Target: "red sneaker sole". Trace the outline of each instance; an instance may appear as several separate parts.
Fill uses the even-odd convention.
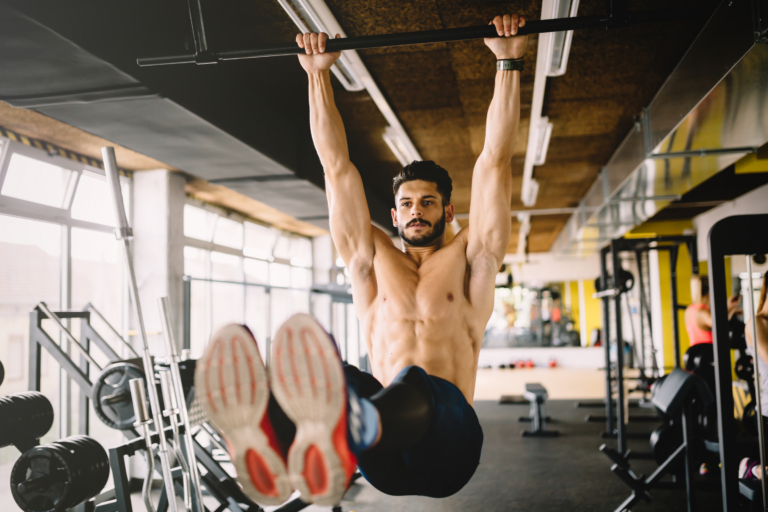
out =
[[[292,486],[301,493],[302,500],[320,505],[331,506],[338,504],[346,491],[350,477],[356,466],[356,462],[346,443],[346,385],[341,361],[330,338],[311,316],[298,313],[284,323],[275,336],[270,374],[271,386],[275,397],[283,410],[296,425],[296,437],[288,455],[288,473]]]
[[[245,493],[257,503],[265,505],[280,505],[288,499],[292,492],[284,461],[276,448],[276,443],[262,428],[262,423],[269,420],[265,418],[269,397],[268,376],[259,354],[257,345],[250,332],[242,326],[233,324],[224,327],[214,334],[203,356],[196,364],[195,387],[201,404],[208,418],[222,433],[226,439],[232,461],[237,471],[238,479]]]

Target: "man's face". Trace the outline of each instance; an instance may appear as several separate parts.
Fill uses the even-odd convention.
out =
[[[444,232],[446,222],[453,222],[454,210],[452,203],[443,207],[442,198],[435,183],[421,180],[414,180],[403,183],[398,190],[396,198],[396,208],[392,209],[393,225],[397,227],[399,235],[406,243],[412,246],[424,246],[429,245],[442,236]]]

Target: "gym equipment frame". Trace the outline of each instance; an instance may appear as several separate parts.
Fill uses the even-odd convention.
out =
[[[711,228],[708,237],[710,302],[711,306],[714,352],[717,411],[720,457],[722,468],[720,472],[723,510],[737,510],[739,506],[739,493],[758,499],[759,489],[751,489],[738,479],[740,448],[736,438],[737,428],[733,412],[732,378],[727,303],[729,294],[726,288],[726,270],[724,261],[726,256],[764,254],[768,253],[768,214],[730,216],[719,221]],[[765,465],[763,424],[758,417],[761,465]],[[768,478],[759,482],[762,488],[763,509],[766,509]],[[759,394],[759,369],[755,363],[756,388]]]
[[[594,295],[602,300],[603,317],[602,338],[605,350],[606,380],[605,418],[606,430],[603,437],[617,437],[618,453],[625,458],[648,458],[648,454],[636,453],[628,453],[627,440],[630,435],[626,430],[625,418],[623,356],[625,347],[622,326],[622,297],[626,292],[616,278],[622,268],[620,258],[620,252],[633,252],[637,259],[639,270],[638,283],[641,300],[641,341],[644,341],[643,316],[647,316],[649,331],[651,327],[650,305],[646,303],[646,294],[642,271],[642,254],[651,251],[668,251],[670,256],[670,273],[671,301],[674,307],[673,321],[675,368],[681,368],[678,311],[686,307],[678,303],[676,268],[680,245],[685,244],[690,255],[693,274],[699,274],[698,255],[695,235],[682,235],[639,238],[621,238],[612,240],[610,244],[602,249],[600,255],[601,272],[600,281],[601,291]],[[610,300],[613,300],[616,332],[617,359],[614,376],[611,370],[610,341]],[[645,378],[645,352],[643,348],[641,378]],[[607,261],[610,252],[613,279],[609,276]],[[615,406],[612,399],[614,381],[617,385]]]
[[[640,11],[632,12],[628,6],[628,0],[609,0],[610,12],[604,15],[585,16],[527,21],[526,26],[519,29],[519,35],[567,31],[594,28],[608,29],[629,27],[636,24],[678,20],[690,18],[703,14],[703,10],[697,11],[686,8]],[[205,31],[200,0],[188,0],[189,9],[195,53],[191,54],[141,58],[136,59],[140,67],[151,66],[194,63],[200,65],[213,64],[225,61],[280,56],[297,55],[305,52],[294,43],[258,49],[238,50],[215,52],[209,48]],[[472,27],[454,28],[380,35],[350,37],[336,40],[330,38],[326,45],[326,52],[387,47],[500,37],[492,24]]]
[[[83,402],[87,405],[92,393],[92,384],[89,377],[89,356],[81,355],[81,365],[76,364],[42,327],[42,321],[50,317],[37,307],[30,312],[30,360],[29,385],[30,391],[39,391],[41,386],[41,363],[42,349],[46,350],[79,386],[81,400],[80,433],[87,436],[89,428],[88,407],[82,407]],[[208,494],[220,503],[218,510],[228,509],[234,512],[260,512],[261,508],[244,495],[235,481],[205,447],[192,435],[192,442],[196,462],[207,470],[200,479]],[[133,454],[143,446],[144,440],[134,428],[122,431],[130,441],[118,447],[109,450],[110,462],[115,480],[115,488],[105,491],[91,502],[78,505],[74,510],[80,512],[92,511],[94,506],[98,512],[132,512],[129,495],[129,486],[123,457]],[[90,311],[56,311],[51,313],[60,319],[81,319],[82,346],[90,349],[91,340],[103,351],[112,364],[122,361],[108,344],[90,324]],[[297,498],[280,507],[274,512],[297,512],[310,505]],[[164,486],[157,512],[167,511],[167,497]],[[181,490],[182,474],[177,469],[172,472],[175,487]],[[204,423],[200,428],[208,435],[213,437],[217,434]],[[186,398],[186,404],[191,404],[194,397],[194,388]],[[173,429],[169,426],[165,428],[166,435],[173,437]],[[187,433],[183,425],[178,427],[183,438]],[[183,441],[180,445],[182,453],[186,453],[187,445]],[[154,431],[152,439],[156,443],[159,435]],[[196,498],[194,492],[192,498],[194,504]],[[352,480],[359,478],[359,472]]]
[[[681,425],[682,437],[680,444],[658,467],[649,477],[637,476],[630,467],[627,458],[604,444],[599,449],[615,463],[610,469],[633,490],[631,495],[616,508],[614,512],[627,512],[642,500],[650,503],[652,499],[649,491],[655,489],[676,489],[682,487],[682,482],[674,481],[662,481],[663,477],[673,471],[676,463],[682,458],[688,512],[694,510],[694,463],[696,450],[692,425],[694,421],[691,409],[691,397],[695,391],[705,404],[711,404],[714,398],[703,379],[676,367],[664,380],[662,386],[652,397],[652,402],[656,408],[668,416],[672,417]],[[717,443],[707,443],[713,446]]]

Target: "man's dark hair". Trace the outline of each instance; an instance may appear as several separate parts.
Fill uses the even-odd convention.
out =
[[[450,202],[452,190],[452,181],[447,171],[433,161],[414,161],[403,168],[397,176],[393,180],[393,189],[395,196],[402,184],[409,181],[420,180],[432,182],[436,184],[444,205],[449,204]]]

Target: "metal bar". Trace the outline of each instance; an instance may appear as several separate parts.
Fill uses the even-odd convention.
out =
[[[630,197],[619,197],[610,199],[607,203],[637,202],[646,201],[675,201],[681,199],[681,195],[660,195],[658,196],[652,196]]]
[[[643,278],[642,277],[643,269],[642,252],[635,251],[636,262],[638,269],[638,293],[640,296],[640,301],[639,316],[640,320],[639,327],[639,334],[641,346],[641,365],[644,370],[646,367],[645,332],[644,327],[644,302],[643,298],[644,292]],[[645,399],[645,391],[643,395]]]
[[[179,366],[179,359],[176,342],[171,320],[169,297],[160,297],[158,302],[166,347],[166,356],[170,359],[171,381],[173,389],[168,389],[169,394],[174,393],[179,415],[184,426],[184,443],[186,447],[187,465],[194,495],[194,508],[200,512],[204,512],[202,494],[200,486],[200,478],[194,451],[194,441],[192,435],[185,394],[183,389]],[[181,445],[181,440],[177,440],[177,446]]]
[[[41,320],[39,310],[33,309],[30,313],[29,336],[29,354],[28,377],[28,390],[33,391],[41,391],[41,345],[33,335],[40,327]]]
[[[88,303],[84,309],[93,313],[100,318],[101,321],[107,325],[107,326],[113,333],[136,357],[141,357],[138,353],[117,331],[106,319],[98,310],[97,308],[90,303]]]
[[[617,296],[622,292],[617,288],[609,288],[609,289],[594,293],[591,297],[601,299],[604,298],[613,298]]]
[[[80,386],[79,394],[78,413],[79,418],[78,427],[79,434],[84,435],[89,435],[89,430],[90,409],[89,404],[90,394],[88,390]],[[80,361],[80,368],[87,377],[89,374],[89,365],[87,359],[81,354]],[[84,340],[84,345],[87,351],[90,347],[90,343],[87,337]],[[84,319],[82,323],[86,323]]]
[[[74,343],[80,350],[83,356],[101,372],[102,368],[88,352],[88,351],[70,332],[63,324],[57,315],[52,312],[44,302],[40,302],[37,307],[50,319],[53,321],[56,326],[64,335],[69,341]]]
[[[121,358],[90,324],[89,319],[85,317],[81,318],[80,329],[80,335],[85,346],[90,350],[90,342],[92,341],[107,357],[112,362],[121,359]]]
[[[352,37],[340,39],[329,39],[325,51],[329,52],[445,42],[500,37],[492,25],[483,25],[470,27],[442,29],[402,33]],[[197,63],[210,63],[209,56],[217,62],[232,60],[295,55],[306,52],[294,43],[286,45],[255,49],[227,51],[210,53],[203,59],[197,59],[194,54],[141,58],[137,59],[138,66],[146,66]],[[596,15],[540,20],[530,20],[517,34],[534,34],[596,28],[608,28],[611,19],[610,15]],[[689,18],[700,13],[687,9],[652,10],[628,13],[629,24],[649,23]]]
[[[115,492],[116,503],[122,512],[133,512],[130,494],[130,487],[128,479],[128,474],[124,458],[119,451],[121,447],[109,449],[109,456],[110,464],[115,484],[114,488]]]
[[[690,444],[692,435],[689,417],[690,406],[686,403],[683,407],[681,415],[681,423],[683,438],[683,444],[685,447],[684,466],[687,509],[688,512],[693,512],[693,480],[692,463],[693,451]]]
[[[182,349],[191,349],[191,279],[184,275],[183,280],[183,341]]]
[[[132,232],[125,213],[114,148],[110,147],[102,147],[102,153],[107,181],[110,188],[117,226],[115,230],[116,237],[122,242],[123,252],[127,269],[129,274],[129,288],[136,312],[143,349],[142,360],[148,384],[147,388],[154,422],[158,435],[158,450],[161,462],[163,479],[167,489],[174,489],[174,485],[171,470],[167,441],[163,427],[163,418],[154,381],[154,369],[147,339],[136,276],[133,263],[133,258],[130,243]],[[169,503],[171,512],[177,512],[175,499],[170,499]]]
[[[677,308],[678,301],[677,284],[677,272],[676,268],[677,264],[678,249],[676,245],[669,253],[670,260],[671,300],[673,306],[671,312],[672,310],[674,350],[675,367],[682,368],[680,349],[679,320],[679,312]]]
[[[759,148],[755,147],[735,147],[733,148],[722,148],[704,149],[664,153],[657,153],[648,155],[648,158],[656,160],[663,159],[679,158],[702,157],[740,153],[756,153]]]
[[[249,286],[253,286],[262,288],[295,291],[322,293],[310,288],[301,288],[277,286],[258,283],[253,283],[241,281],[217,280],[214,279],[200,278],[188,276],[184,276],[184,280],[205,282],[212,283],[229,284]]]
[[[610,313],[608,299],[607,297],[602,299],[603,311],[603,325],[602,333],[603,337],[602,342],[604,347],[605,357],[606,379],[606,396],[605,400],[606,418],[606,434],[613,434],[615,429],[613,427],[613,404],[612,381],[610,358],[610,344],[609,340],[610,330],[609,326],[610,318]],[[607,269],[607,247],[601,250],[601,275],[600,277],[601,287],[605,288],[608,286]]]
[[[623,371],[624,363],[623,359],[624,355],[624,344],[622,328],[621,294],[613,299],[615,312],[615,322],[617,351],[616,372],[617,398],[616,402],[617,437],[618,451],[623,456],[627,450],[627,440],[625,434],[626,430],[624,414],[625,413],[624,400],[624,386]],[[618,247],[617,248],[615,240],[611,245],[612,266],[613,270],[614,280],[618,277],[621,266]]]
[[[188,0],[188,4],[189,10],[195,49],[197,54],[204,53],[208,51],[207,39],[205,33],[202,11],[200,0]]]
[[[759,358],[756,325],[757,319],[755,318],[756,312],[754,297],[752,266],[752,260],[751,255],[746,255],[747,272],[749,277],[747,277],[749,297],[752,338],[752,342],[754,353],[754,373],[757,414],[758,435],[760,454],[760,463],[764,475],[766,466],[765,445],[765,435],[761,399],[761,382],[759,366]],[[761,480],[763,506],[764,510],[768,510],[768,479],[764,477]]]
[[[39,363],[40,355],[40,347],[44,347],[56,361],[80,387],[86,390],[90,394],[92,388],[92,384],[87,375],[83,372],[51,337],[41,327],[41,310],[37,309],[31,312],[30,333],[30,349],[37,353],[36,359]],[[30,390],[40,391],[40,378],[39,365],[38,363],[36,375],[30,375]],[[36,382],[31,382],[34,378]],[[39,347],[33,347],[33,344]],[[35,383],[35,387],[31,386]]]
[[[532,209],[510,210],[510,216],[515,217],[519,214],[524,214],[537,216],[542,215],[564,215],[573,213],[580,210],[580,208],[572,207],[563,207],[561,208],[550,208]],[[455,218],[464,220],[469,218],[469,213],[458,213],[454,215]],[[593,208],[586,208],[587,211],[593,210]]]

